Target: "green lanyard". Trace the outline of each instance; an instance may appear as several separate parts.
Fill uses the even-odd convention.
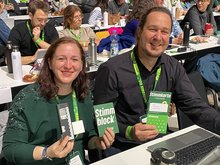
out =
[[[29,24],[27,20],[27,27],[29,31],[29,33],[32,39],[34,37],[32,33],[32,29]],[[41,39],[43,42],[45,38],[45,34],[43,29],[42,32],[42,37]],[[39,48],[39,47],[36,43],[35,41],[35,43],[36,47]]]
[[[79,121],[79,114],[78,109],[76,95],[74,90],[72,93],[72,95],[73,109],[75,117],[75,121]],[[56,95],[55,97],[58,104],[60,103],[59,97]]]
[[[143,83],[140,73],[137,63],[137,62],[135,58],[133,50],[132,49],[131,56],[131,57],[133,64],[134,69],[137,79],[141,92],[142,96],[144,100],[145,108],[147,108],[147,106],[148,98],[147,98]],[[161,65],[157,70],[156,74],[155,81],[153,89],[154,91],[156,87],[159,79],[160,78],[161,70]]]
[[[76,39],[78,42],[81,38],[82,34],[82,28],[80,27],[79,31],[79,35],[77,35],[74,33],[72,29],[68,29],[69,32],[73,35],[74,39]]]

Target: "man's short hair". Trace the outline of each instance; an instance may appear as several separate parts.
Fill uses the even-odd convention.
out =
[[[143,29],[144,26],[146,22],[146,20],[149,14],[151,14],[153,12],[161,12],[166,14],[170,17],[171,23],[171,30],[172,32],[173,21],[172,16],[169,10],[170,9],[168,9],[164,7],[154,7],[148,10],[147,11],[147,12],[143,14],[139,23],[139,29]]]
[[[28,12],[32,14],[33,16],[35,14],[36,10],[40,9],[41,10],[46,13],[49,13],[49,5],[43,1],[39,0],[35,0],[30,3],[29,4],[28,8]]]

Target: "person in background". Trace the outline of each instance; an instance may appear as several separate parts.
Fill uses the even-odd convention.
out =
[[[5,6],[5,8],[10,16],[21,15],[21,12],[17,3],[15,0],[4,0]]]
[[[129,7],[127,3],[126,4],[125,0],[110,0],[109,3],[108,7],[108,11],[109,13],[115,15],[113,14],[117,14],[119,13],[121,17],[122,18],[126,18],[129,14]]]
[[[66,36],[68,36],[77,40],[83,47],[84,51],[87,51],[88,49],[89,39],[92,38],[96,38],[96,36],[93,30],[89,27],[81,27],[82,23],[83,14],[81,10],[78,6],[72,5],[70,5],[66,7],[64,11],[64,30],[60,31],[59,32],[59,36],[60,38]],[[98,44],[98,41],[97,42]]]
[[[1,18],[0,21],[0,66],[4,65],[5,64],[4,61],[4,51],[6,46],[10,31],[10,29]]]
[[[47,3],[40,1],[37,0],[30,3],[28,8],[29,14],[29,20],[16,25],[13,27],[9,36],[9,40],[12,41],[13,46],[14,45],[18,45],[19,47],[19,51],[21,52],[22,60],[22,64],[28,64],[32,63],[36,60],[38,53],[38,49],[45,49],[49,48],[50,44],[58,38],[58,33],[56,29],[52,25],[48,24],[47,25],[49,11],[49,7]]]
[[[181,27],[183,28],[185,24],[185,22],[189,22],[190,24],[190,28],[193,29],[194,33],[194,35],[205,35],[205,34],[209,35],[213,35],[217,30],[217,28],[214,16],[211,8],[210,5],[211,0],[197,0],[196,4],[191,7],[186,14],[184,18],[181,22]],[[212,24],[212,28],[205,31],[205,25],[206,23],[210,23]]]
[[[63,37],[54,42],[49,48],[45,56],[43,66],[36,83],[30,85],[19,92],[13,101],[12,105],[9,110],[9,116],[7,128],[3,140],[3,152],[6,159],[10,164],[35,165],[48,165],[52,164],[61,165],[68,165],[68,160],[73,152],[79,152],[83,163],[86,164],[84,149],[99,149],[104,150],[110,147],[114,140],[115,135],[111,128],[106,128],[103,137],[98,137],[95,129],[94,120],[94,112],[88,85],[88,77],[85,68],[85,59],[83,50],[80,44],[75,40],[69,37]],[[75,135],[74,140],[70,140],[70,136],[61,137],[61,127],[57,110],[57,104],[66,103],[68,104],[71,120],[74,124],[82,120],[81,131],[82,133]]]
[[[60,12],[66,8],[69,4],[69,0],[53,0],[51,1],[52,9],[56,12],[60,11]]]
[[[5,10],[5,5],[3,0],[0,0],[0,18],[3,19],[7,18],[8,17],[8,13],[6,9]]]
[[[97,25],[100,21],[100,24],[102,20],[103,22],[103,14],[106,10],[107,12],[108,6],[108,0],[98,0],[95,6],[94,5],[94,9],[91,11],[88,22],[91,25]]]
[[[128,38],[133,39],[133,42],[129,45],[127,45],[127,48],[131,47],[134,43],[135,45],[135,38],[138,25],[140,19],[143,14],[144,13],[151,8],[156,6],[156,4],[151,0],[136,0],[133,6],[132,10],[126,19],[126,24],[120,37],[122,36]]]
[[[214,11],[220,11],[220,4],[219,0],[212,0],[211,3],[211,5],[209,5],[213,8],[211,9],[214,9]]]
[[[150,125],[140,121],[140,117],[148,113],[147,107],[151,91],[171,92],[171,102],[175,103],[176,107],[183,111],[194,123],[204,128],[214,132],[220,134],[220,114],[215,110],[205,103],[192,84],[187,75],[182,65],[174,58],[165,54],[164,52],[169,44],[169,39],[172,29],[172,16],[169,10],[163,7],[155,7],[148,10],[141,18],[137,31],[137,44],[134,49],[121,55],[111,58],[99,67],[95,77],[94,100],[94,105],[104,103],[113,102],[117,118],[120,133],[116,134],[115,141],[110,149],[106,153],[108,156],[131,148],[139,145],[156,138],[160,135],[155,125]]]
[[[172,44],[176,44],[181,45],[183,40],[183,32],[178,21],[173,17],[175,16],[172,16],[173,23],[172,30],[170,38],[170,42],[168,43]],[[164,6],[164,0],[154,0],[155,4],[161,7]]]

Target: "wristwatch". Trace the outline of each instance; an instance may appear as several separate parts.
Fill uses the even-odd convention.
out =
[[[45,146],[42,153],[42,160],[48,160],[48,159],[52,161],[52,160],[49,156],[48,158],[46,151],[47,153],[48,146]]]

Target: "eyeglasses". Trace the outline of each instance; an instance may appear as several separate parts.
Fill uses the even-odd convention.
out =
[[[83,19],[83,15],[77,15],[79,16],[75,16],[74,15],[73,20],[76,20]]]

